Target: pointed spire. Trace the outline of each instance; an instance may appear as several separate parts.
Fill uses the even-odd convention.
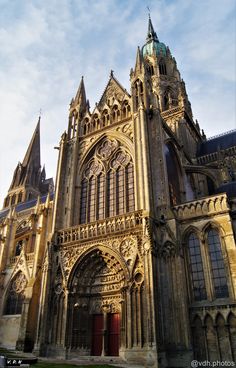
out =
[[[41,117],[39,116],[38,122],[37,124],[30,143],[27,150],[26,154],[22,163],[23,168],[24,167],[26,167],[32,162],[34,162],[34,166],[40,168],[40,123]]]
[[[153,40],[155,41],[159,41],[156,33],[154,30],[154,27],[153,27],[150,15],[150,12],[149,14],[148,29],[147,37],[146,40],[149,41]]]
[[[86,106],[86,94],[85,89],[83,76],[82,76],[80,84],[76,94],[75,100],[74,101],[76,104],[79,103],[82,105],[80,106]]]
[[[136,60],[135,68],[135,72],[139,72],[141,71],[142,63],[142,59],[141,54],[139,46],[137,49]]]

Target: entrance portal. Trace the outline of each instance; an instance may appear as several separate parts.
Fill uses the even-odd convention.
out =
[[[92,334],[92,344],[91,355],[100,356],[103,350],[104,345],[105,355],[110,356],[119,356],[119,345],[120,323],[120,317],[118,313],[108,313],[107,316],[107,326],[105,326],[104,314],[97,314],[93,315]]]

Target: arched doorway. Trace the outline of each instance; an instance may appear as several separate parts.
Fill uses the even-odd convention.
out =
[[[119,356],[120,338],[121,308],[121,303],[122,299],[121,290],[125,283],[125,273],[117,255],[104,247],[99,247],[85,254],[76,266],[71,277],[69,284],[70,293],[69,300],[67,337],[67,344],[71,351],[75,351],[80,354],[89,355],[100,355]]]

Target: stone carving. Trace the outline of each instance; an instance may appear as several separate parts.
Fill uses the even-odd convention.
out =
[[[93,298],[92,301],[90,309],[90,313],[120,313],[121,309],[121,297],[120,295],[116,295],[114,296]]]
[[[59,268],[56,274],[55,281],[54,280],[55,287],[54,289],[56,294],[60,294],[63,289],[62,274],[60,268]]]
[[[31,229],[31,221],[29,220],[24,220],[22,221],[21,221],[16,230],[16,233],[19,233],[27,231]]]
[[[102,165],[99,161],[95,160],[93,160],[92,163],[90,163],[88,167],[85,171],[85,175],[89,178],[94,175],[99,175],[102,171],[103,167]]]
[[[131,258],[132,257],[134,253],[135,243],[133,239],[128,238],[123,241],[120,246],[120,251],[124,258],[127,259]]]
[[[96,221],[96,226],[94,232],[94,224],[78,225],[75,229],[75,227],[70,229],[62,230],[58,231],[57,242],[58,245],[68,244],[74,241],[78,241],[86,239],[92,239],[96,236],[102,236],[112,234],[112,233],[126,230],[142,228],[143,215],[141,211],[137,211],[132,213],[122,215],[107,219]]]
[[[132,142],[133,140],[133,130],[131,124],[126,124],[123,126],[116,127],[118,128],[115,130],[123,133],[131,139]]]
[[[74,248],[67,249],[61,251],[61,259],[62,267],[65,279],[67,280],[70,272],[75,263],[81,254],[85,251],[86,247],[76,247],[78,248],[72,247]]]
[[[121,166],[126,166],[129,162],[131,159],[130,155],[129,155],[125,152],[122,151],[118,153],[116,157],[112,162],[111,164],[112,168],[116,169],[120,166],[123,165]]]
[[[227,198],[226,194],[222,194],[215,196],[211,196],[210,198],[189,202],[186,204],[175,206],[173,210],[177,218],[181,220],[189,218],[194,218],[211,215],[215,213],[217,214],[219,211],[223,211],[228,212],[229,208],[227,202]]]
[[[12,287],[11,287],[13,291],[16,291],[14,292],[18,293],[22,292],[25,288],[27,284],[27,280],[25,276],[21,271],[15,278],[12,282]]]
[[[118,142],[114,139],[108,139],[104,141],[98,149],[97,153],[103,160],[107,160],[118,146]]]

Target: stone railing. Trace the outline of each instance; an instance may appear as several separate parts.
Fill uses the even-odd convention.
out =
[[[161,114],[162,118],[166,118],[170,115],[177,113],[182,112],[182,107],[177,106],[173,106],[173,107],[167,110],[161,112]]]
[[[224,212],[228,212],[229,208],[228,206],[226,194],[218,194],[220,195],[215,195],[193,201],[180,205],[174,207],[173,210],[176,216],[180,220],[186,220],[186,219],[199,217],[216,215]]]
[[[35,255],[35,253],[29,253],[27,254],[26,255],[26,261],[30,263],[33,263]]]
[[[73,227],[63,230],[57,231],[57,244],[59,245],[66,244],[71,242],[92,239],[95,237],[104,236],[114,233],[120,232],[134,228],[138,226],[142,226],[143,215],[142,211],[137,211],[135,212],[126,214],[86,224],[84,224]]]
[[[29,253],[25,254],[25,255],[27,263],[33,263],[34,259],[35,253]],[[13,256],[15,257],[11,257],[10,260],[10,266],[14,265],[16,263],[20,256]]]
[[[19,257],[20,256],[13,256],[15,257],[11,257],[10,260],[10,266],[14,265],[17,261]]]
[[[214,152],[209,154],[201,156],[200,155],[197,159],[197,162],[202,165],[203,164],[205,164],[209,162],[217,161],[218,159],[221,160],[222,160],[222,153],[216,152]],[[224,150],[220,150],[224,152],[224,154],[230,155],[234,155],[236,152],[236,146],[234,146]]]

